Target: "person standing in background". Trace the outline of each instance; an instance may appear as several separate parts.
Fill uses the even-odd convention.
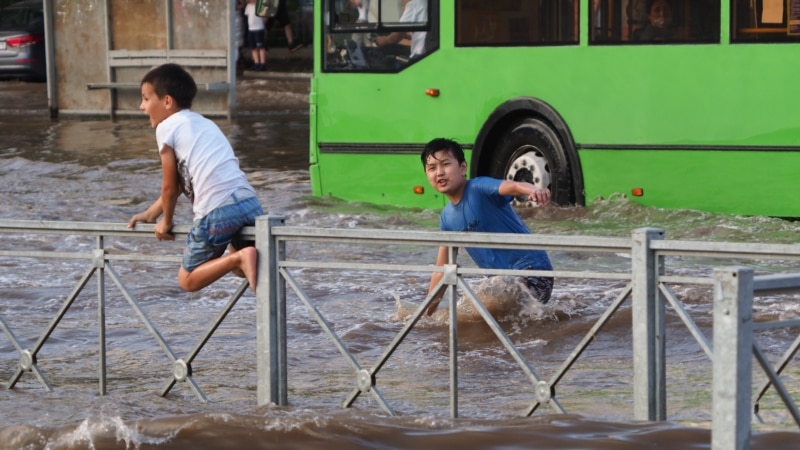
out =
[[[298,29],[298,36],[297,40],[304,45],[310,45],[313,41],[313,11],[314,7],[313,0],[301,0],[300,3],[299,24]]]
[[[283,27],[287,42],[288,51],[292,53],[302,47],[303,44],[295,41],[292,27],[287,5],[286,4],[286,0],[279,0],[278,3],[277,10],[274,14],[270,13],[266,21],[266,33],[268,34],[274,23],[277,22]]]
[[[247,19],[248,31],[248,42],[251,49],[253,64],[252,70],[257,71],[266,71],[266,64],[265,27],[264,19],[256,14],[256,0],[248,0],[244,9],[244,13]]]

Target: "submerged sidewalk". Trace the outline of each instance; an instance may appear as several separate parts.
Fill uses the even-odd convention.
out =
[[[250,64],[250,60],[248,57],[242,67],[237,67],[237,78],[241,80],[248,79],[270,79],[288,81],[306,81],[310,79],[313,71],[313,49],[311,45],[307,45],[291,53],[284,47],[278,47],[270,48],[267,54],[267,71],[257,71],[249,70]],[[241,54],[249,56],[249,50],[245,49]]]
[[[313,68],[313,49],[309,45],[291,53],[284,47],[272,47],[267,57],[267,71],[256,71],[248,70],[248,66],[237,68],[236,99],[236,114],[258,114],[277,110],[284,111],[291,110],[308,111],[308,98]],[[242,53],[243,57],[247,58],[249,50],[245,49]],[[247,64],[251,59],[246,58]]]

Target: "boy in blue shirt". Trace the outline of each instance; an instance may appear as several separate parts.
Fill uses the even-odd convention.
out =
[[[454,141],[438,137],[426,144],[421,156],[428,180],[432,187],[447,197],[450,202],[443,209],[440,219],[440,230],[446,231],[490,232],[530,234],[530,231],[511,206],[511,200],[515,197],[524,196],[540,205],[547,205],[550,200],[550,191],[525,182],[519,182],[483,177],[466,180],[467,166],[462,147]],[[528,250],[477,248],[466,248],[468,253],[479,267],[487,268],[523,270],[553,270],[552,264],[546,252],[541,250]],[[526,277],[526,284],[540,302],[545,303],[550,299],[553,286],[553,277]],[[438,252],[436,266],[448,263],[448,248],[442,245]],[[432,275],[429,292],[437,285],[444,274],[437,272]],[[430,316],[438,306],[438,302],[433,302],[427,312]]]

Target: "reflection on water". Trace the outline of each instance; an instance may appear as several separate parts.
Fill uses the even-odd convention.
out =
[[[380,386],[388,402],[400,412],[400,417],[385,417],[373,397],[362,395],[349,410],[340,407],[355,385],[351,368],[293,293],[288,298],[289,408],[255,405],[255,298],[246,292],[195,361],[193,376],[211,401],[203,405],[185,383],[178,383],[164,399],[157,395],[171,376],[173,367],[116,287],[107,282],[108,396],[97,395],[98,343],[96,293],[83,292],[40,352],[39,365],[56,389],[46,394],[31,372],[24,374],[13,390],[0,391],[0,442],[10,448],[442,448],[510,448],[664,449],[709,448],[710,362],[673,312],[667,316],[669,423],[632,424],[630,308],[624,305],[559,385],[558,399],[572,415],[557,415],[547,408],[524,420],[516,417],[536,398],[530,381],[485,325],[467,319],[459,329],[460,419],[449,419],[449,350],[445,316],[422,320],[381,371]],[[161,177],[154,137],[147,120],[50,119],[14,110],[19,88],[41,96],[30,84],[0,83],[0,218],[124,222],[156,198]],[[285,216],[289,225],[386,229],[436,229],[438,212],[349,203],[310,197],[307,168],[308,120],[302,89],[251,82],[246,112],[234,120],[218,120],[267,210]],[[428,273],[404,274],[298,270],[293,275],[363,366],[374,363],[404,325],[403,317],[426,296]],[[557,235],[629,236],[632,229],[648,226],[667,229],[667,237],[795,243],[799,232],[796,222],[642,208],[622,198],[611,198],[590,208],[543,208],[523,211],[524,219],[538,232]],[[549,305],[519,304],[524,312],[501,321],[502,328],[544,379],[551,377],[623,287],[624,282],[559,279]],[[229,276],[201,292],[188,294],[177,289],[175,264],[119,261],[113,266],[180,358],[189,353],[241,280]],[[31,348],[87,268],[85,260],[49,261],[0,258],[0,314],[24,346]],[[393,246],[289,245],[288,253],[323,260],[425,264],[435,261],[435,249]],[[792,448],[797,441],[796,428],[773,392],[764,402],[753,448]],[[25,248],[89,253],[95,244],[91,237],[23,236],[0,239],[1,250]],[[552,252],[555,266],[577,270],[624,270],[631,264],[628,256]],[[105,242],[110,252],[179,256],[181,244],[117,238]],[[700,286],[677,291],[707,338],[711,337],[710,292]],[[797,317],[796,298],[769,297],[757,306],[759,312],[788,319]],[[20,355],[4,334],[0,338],[0,379],[7,380],[15,373]],[[795,335],[784,331],[764,333],[763,344],[772,357],[779,356]],[[670,261],[670,269],[682,274],[708,275],[713,260]],[[797,263],[789,261],[758,261],[758,271],[798,271]],[[190,223],[191,209],[183,198],[178,207],[177,223]],[[797,391],[798,368],[789,367],[785,377],[790,390]]]

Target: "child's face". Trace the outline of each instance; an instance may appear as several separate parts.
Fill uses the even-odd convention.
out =
[[[429,182],[437,191],[446,195],[456,194],[462,190],[466,180],[466,172],[467,166],[466,162],[459,163],[449,150],[440,150],[429,156],[426,162],[425,167],[426,174]]]
[[[150,83],[143,83],[141,87],[142,102],[139,109],[143,111],[149,116],[151,125],[154,128],[165,119],[175,112],[174,106],[174,102],[170,96],[166,95],[162,98],[158,97],[153,87]]]

